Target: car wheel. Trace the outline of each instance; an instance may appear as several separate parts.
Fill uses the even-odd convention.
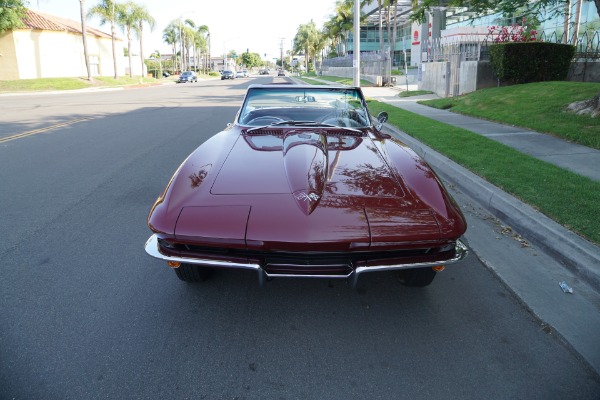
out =
[[[400,282],[404,285],[410,287],[423,287],[427,286],[435,279],[436,271],[431,268],[414,268],[412,269],[399,270],[397,273],[397,277]]]
[[[180,280],[187,282],[200,282],[204,281],[208,279],[212,276],[213,272],[213,268],[207,267],[191,264],[181,264],[178,268],[174,269],[177,276]]]

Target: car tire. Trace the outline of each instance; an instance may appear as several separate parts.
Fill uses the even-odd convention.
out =
[[[183,281],[192,283],[201,282],[205,281],[211,277],[214,271],[213,268],[207,267],[191,264],[182,264],[174,270],[178,278]]]
[[[436,275],[436,271],[431,268],[414,268],[412,269],[399,270],[397,273],[397,277],[400,282],[404,285],[410,287],[423,287],[427,286],[432,283]]]

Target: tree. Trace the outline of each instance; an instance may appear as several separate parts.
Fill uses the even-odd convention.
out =
[[[206,69],[206,73],[208,73],[208,71],[210,60],[210,44],[209,46],[210,34],[209,27],[206,25],[202,25],[197,28],[197,32],[203,40],[200,40],[200,49],[202,49],[206,51],[206,64],[205,62]],[[203,41],[203,46],[202,44]]]
[[[163,72],[162,63],[162,58],[161,54],[159,50],[155,50],[149,57],[151,59],[153,59],[157,61],[158,62],[159,70],[158,74],[154,74],[155,77],[161,77]]]
[[[241,54],[240,58],[240,62],[241,64],[246,66],[248,69],[260,66],[264,63],[263,62],[259,54],[257,53],[253,53],[245,52]]]
[[[336,10],[335,23],[336,29],[339,33],[344,42],[343,53],[346,54],[348,47],[348,42],[349,33],[353,27],[353,0],[345,0],[343,1],[339,0],[336,4]]]
[[[301,24],[299,27],[293,42],[294,43],[293,50],[294,52],[298,53],[304,50],[306,67],[306,71],[309,71],[309,61],[312,49],[314,55],[314,52],[315,45],[318,41],[319,37],[319,33],[316,27],[316,24],[312,20],[307,24]]]
[[[87,43],[87,31],[85,13],[85,0],[80,0],[80,13],[82,28],[82,36],[84,52],[85,66],[86,64],[87,80],[90,81],[91,79],[91,72],[89,63],[89,59]]]
[[[354,24],[354,0],[337,0],[335,10],[336,14],[330,18],[330,20],[325,22],[322,32],[325,36],[325,41],[330,41],[333,47],[341,47],[343,41],[343,48],[336,49],[335,53],[345,55],[347,51],[348,45],[347,43],[350,31],[352,31]],[[361,0],[360,2],[361,8],[372,0]],[[362,24],[365,18],[365,16],[361,14],[360,19]],[[327,43],[322,46],[326,47]]]
[[[128,42],[128,52],[130,76],[131,78],[133,75],[132,62],[132,53],[131,49],[132,35],[134,33],[138,36],[140,43],[140,56],[142,64],[141,75],[144,76],[143,35],[142,37],[144,23],[148,23],[151,30],[153,29],[155,22],[154,18],[149,13],[145,6],[137,4],[132,1],[128,1],[128,2],[119,7],[118,15],[117,15],[119,23],[126,31]]]
[[[155,20],[150,14],[147,9],[145,5],[136,5],[135,12],[138,22],[138,27],[137,31],[139,36],[140,48],[140,57],[142,65],[142,76],[144,73],[144,66],[143,41],[143,30],[144,24],[148,24],[151,32],[154,28],[155,24]]]
[[[568,6],[570,0],[542,0],[530,2],[529,0],[448,0],[440,2],[439,0],[412,0],[412,14],[410,19],[413,21],[424,22],[426,18],[426,12],[434,8],[442,5],[452,7],[469,7],[469,10],[476,15],[481,15],[487,13],[491,10],[504,14],[509,15],[517,13],[524,16],[537,16],[544,11],[548,11],[552,14],[562,13],[566,5]],[[592,106],[587,108],[592,110],[590,114],[600,113],[600,93],[588,101]],[[594,0],[599,18],[600,16],[600,0]]]
[[[116,17],[119,6],[113,0],[100,0],[100,2],[89,10],[87,16],[88,18],[95,17],[99,17],[101,26],[109,22],[111,26],[112,50],[114,69],[114,79],[118,79],[117,61],[115,44],[116,36]]]
[[[433,8],[442,6],[455,7],[468,7],[470,12],[480,15],[487,13],[491,10],[508,15],[513,14],[518,11],[525,15],[535,15],[546,10],[551,10],[555,8],[564,9],[564,5],[570,0],[541,0],[537,1],[523,0],[447,0],[443,1],[437,0],[412,0],[412,13],[410,19],[413,21],[424,22],[426,18],[426,12]],[[600,0],[594,0],[599,17],[600,15]]]
[[[135,15],[135,10],[136,4],[130,1],[118,7],[116,18],[118,24],[122,27],[126,34],[128,43],[127,48],[127,52],[129,63],[129,76],[133,78],[132,61],[132,53],[131,49],[132,37],[132,31],[136,30],[138,22]]]
[[[0,34],[10,30],[20,28],[24,26],[23,19],[26,15],[27,10],[22,0],[0,0]]]
[[[177,29],[173,22],[167,26],[163,31],[163,41],[168,44],[172,46],[173,62],[173,72],[177,70],[176,47],[178,38]]]

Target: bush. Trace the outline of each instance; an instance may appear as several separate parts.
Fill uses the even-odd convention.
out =
[[[566,79],[570,64],[575,52],[575,47],[571,45],[541,42],[509,42],[490,45],[490,62],[499,80],[508,83],[526,83],[546,81],[561,81]]]

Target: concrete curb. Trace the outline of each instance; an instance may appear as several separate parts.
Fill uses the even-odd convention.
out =
[[[475,174],[394,127],[386,124],[385,129],[405,143],[429,163],[440,176],[457,187],[463,192],[481,205],[497,218],[536,245],[558,260],[576,275],[596,290],[600,291],[600,248],[592,243],[565,228],[538,211],[486,181]]]

